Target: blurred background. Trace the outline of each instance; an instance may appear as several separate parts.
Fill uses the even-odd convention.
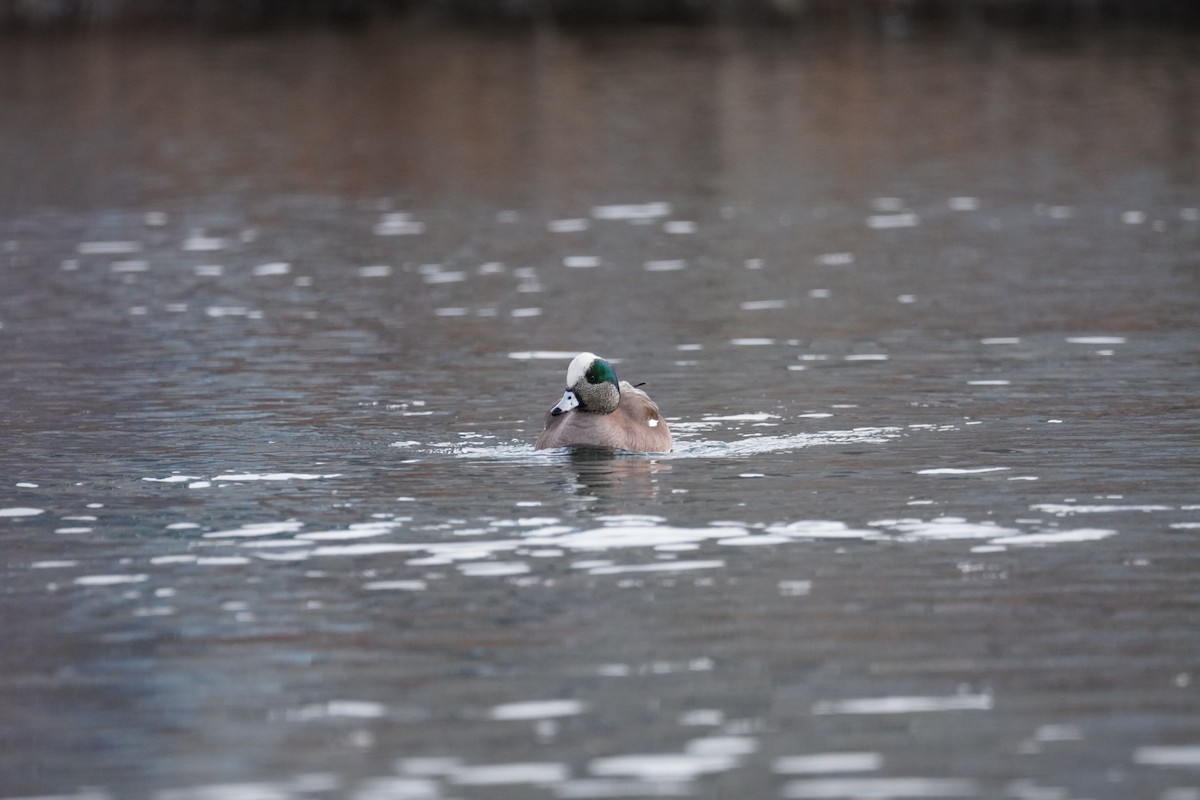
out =
[[[236,0],[4,0],[0,5],[0,23],[8,27],[74,28],[104,26],[170,25],[214,26],[242,29],[307,21],[359,25],[384,16],[423,15],[475,23],[556,22],[591,23],[626,23],[649,22],[684,24],[727,23],[812,25],[837,20],[886,25],[895,30],[917,22],[989,23],[1079,26],[1125,24],[1195,24],[1200,17],[1195,4],[1182,0],[865,0],[844,3],[837,0]]]

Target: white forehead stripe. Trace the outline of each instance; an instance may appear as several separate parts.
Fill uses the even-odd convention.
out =
[[[580,381],[584,379],[586,371],[598,357],[594,354],[589,352],[584,352],[576,356],[568,367],[566,386],[573,387]]]

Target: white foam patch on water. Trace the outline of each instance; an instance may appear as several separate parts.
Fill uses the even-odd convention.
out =
[[[992,539],[997,537],[1019,535],[1020,531],[1013,528],[1006,528],[990,522],[974,523],[958,517],[939,517],[928,521],[917,519],[905,519],[872,521],[870,525],[895,531],[903,538],[913,540]]]
[[[725,566],[725,561],[720,559],[712,559],[710,560],[681,560],[624,565],[616,565],[597,567],[588,570],[589,575],[611,575],[635,573],[678,572],[720,568]]]
[[[591,216],[596,219],[629,221],[651,219],[668,216],[672,213],[673,208],[670,202],[651,202],[639,204],[620,204],[595,206],[591,210]]]
[[[967,384],[973,386],[1007,386],[1011,384],[1011,381],[1003,379],[989,379],[987,380],[973,380],[967,381]]]
[[[208,557],[198,557],[195,562],[197,565],[214,566],[236,566],[245,565],[251,563],[248,558],[240,556],[212,556]]]
[[[530,566],[524,562],[479,562],[459,565],[459,569],[462,574],[469,577],[505,577],[526,574],[530,572]]]
[[[1014,345],[1022,343],[1020,337],[990,337],[979,340],[981,344],[990,346],[1001,345]]]
[[[721,725],[725,719],[725,714],[722,710],[716,709],[693,709],[682,714],[679,719],[679,724],[686,726],[714,726]]]
[[[731,339],[729,343],[735,346],[771,346],[777,342],[773,339],[769,338],[749,337],[739,338]]]
[[[290,550],[283,552],[267,552],[261,551],[253,553],[255,557],[263,561],[286,562],[295,562],[307,560],[311,552],[308,550],[299,551],[295,550]]]
[[[852,362],[885,361],[889,360],[889,355],[880,353],[866,353],[864,354],[848,354],[843,357],[845,361]]]
[[[851,528],[844,523],[835,521],[811,520],[803,520],[789,523],[780,523],[772,525],[767,528],[768,533],[796,539],[876,539],[883,538],[881,534],[876,530]]]
[[[117,274],[126,274],[148,272],[150,267],[149,262],[142,260],[121,260],[110,263],[110,271]]]
[[[360,719],[374,719],[384,717],[387,712],[386,706],[378,702],[355,700],[332,700],[325,703],[308,705],[287,714],[288,720],[301,721],[337,717]]]
[[[305,523],[295,520],[288,521],[246,524],[237,528],[214,531],[203,534],[203,538],[210,539],[259,537],[286,533],[293,533],[303,528]]]
[[[702,422],[715,422],[744,421],[757,422],[781,418],[777,415],[764,412],[756,412],[750,413],[727,415],[709,415],[702,418]]]
[[[997,545],[1034,546],[1097,541],[1116,535],[1116,530],[1084,528],[1080,529],[1042,532],[1001,537],[992,540],[991,544]]]
[[[948,696],[897,696],[820,701],[813,706],[812,713],[818,715],[882,715],[947,712],[973,710],[983,711],[992,710],[995,702],[990,694],[960,694]]]
[[[1098,345],[1110,345],[1123,344],[1127,341],[1126,337],[1118,336],[1083,336],[1067,337],[1066,342],[1075,344]]]
[[[355,523],[344,529],[313,531],[299,534],[295,539],[307,541],[328,541],[361,539],[376,537],[393,531],[400,523],[396,521],[379,521],[377,522]]]
[[[614,663],[600,665],[597,669],[597,674],[606,677],[626,677],[632,675],[661,675],[688,672],[704,672],[713,670],[715,665],[711,658],[701,657],[682,662],[670,661],[656,661],[634,665]]]
[[[1070,724],[1046,724],[1038,727],[1034,735],[1035,740],[1041,742],[1081,741],[1084,737],[1082,731],[1078,726]]]
[[[270,262],[261,264],[255,266],[252,271],[253,275],[261,277],[280,276],[289,274],[291,271],[291,265],[286,262]]]
[[[145,574],[99,574],[77,577],[74,581],[75,585],[86,586],[108,586],[138,583],[148,580],[149,576]]]
[[[590,220],[582,218],[572,218],[568,219],[551,220],[547,224],[547,231],[555,233],[566,233],[586,231],[590,226]]]
[[[374,234],[380,236],[414,235],[424,233],[425,229],[424,223],[413,220],[411,214],[403,212],[392,212],[383,215],[373,228]]]
[[[817,433],[776,436],[750,436],[730,442],[698,441],[678,441],[674,452],[662,458],[693,458],[744,457],[802,449],[809,447],[848,444],[881,444],[903,435],[900,428],[881,428],[861,428],[845,431],[826,431]]]
[[[392,267],[389,265],[369,265],[360,267],[357,270],[358,276],[364,278],[382,278],[392,276]]]
[[[234,317],[243,317],[256,318],[261,316],[261,312],[253,310],[243,306],[210,306],[205,309],[205,315],[213,318]]]
[[[718,540],[716,544],[724,546],[764,546],[781,544],[785,544],[792,541],[789,537],[778,535],[749,535],[738,537]]]
[[[182,250],[189,252],[209,252],[223,250],[226,246],[226,241],[224,238],[207,236],[199,233],[187,237],[182,244]]]
[[[861,772],[877,771],[882,768],[884,761],[883,756],[876,752],[829,752],[776,758],[772,763],[772,771],[778,774],[815,774]]]
[[[280,473],[228,473],[215,476],[210,480],[217,481],[240,482],[263,481],[277,481],[329,479],[342,477],[342,473],[323,474],[278,472]]]
[[[697,738],[688,742],[685,747],[685,751],[690,754],[709,756],[728,756],[737,757],[750,755],[757,752],[759,746],[756,738],[748,736],[730,735],[717,735]]]
[[[1200,767],[1200,744],[1195,745],[1175,746],[1155,746],[1138,748],[1134,753],[1134,762],[1142,765],[1180,767]]]
[[[143,477],[142,480],[149,482],[171,483],[188,482],[200,479],[200,476],[176,475],[171,475],[163,478]]]
[[[290,800],[296,797],[298,793],[308,790],[309,778],[325,776],[299,776],[291,781],[285,782],[252,782],[215,784],[158,790],[153,796],[155,800]],[[320,786],[315,791],[325,791],[328,787],[329,779],[323,781],[311,779],[311,783]],[[67,798],[56,798],[53,800],[67,800]]]
[[[978,796],[979,786],[973,780],[905,777],[891,778],[827,778],[792,781],[784,785],[781,796],[787,800],[901,800],[907,798],[930,800],[934,798],[964,798]]]
[[[561,800],[603,800],[615,798],[681,797],[693,796],[694,792],[693,786],[688,782],[647,781],[636,779],[622,779],[595,778],[570,780],[553,786],[554,795]]]
[[[931,468],[918,470],[916,474],[923,475],[955,475],[980,474],[1010,470],[1012,468],[1006,467],[974,467],[970,468]]]
[[[16,518],[20,517],[35,516],[44,513],[44,509],[25,507],[9,507],[7,508],[0,508],[0,517]]]
[[[868,217],[866,223],[869,228],[880,230],[914,227],[920,224],[920,217],[915,213],[906,213],[872,215]]]
[[[617,523],[580,531],[571,531],[549,535],[535,530],[522,542],[526,544],[560,547],[566,550],[593,550],[598,551],[636,547],[650,547],[686,543],[696,543],[747,535],[748,531],[744,527],[721,526],[687,528],[652,523],[618,522]]]
[[[817,264],[825,266],[846,266],[854,263],[855,257],[853,253],[849,252],[837,252],[835,253],[829,253],[818,255],[815,260]]]
[[[979,208],[980,203],[978,197],[968,196],[957,196],[949,198],[947,204],[950,209],[956,211],[973,211]]]
[[[177,554],[171,555],[156,556],[149,559],[149,563],[153,565],[182,564],[180,563],[193,563],[199,558],[195,555],[187,554]]]
[[[589,762],[588,769],[595,776],[632,777],[648,781],[690,781],[702,775],[728,771],[739,765],[739,759],[729,755],[717,755],[663,753],[659,754],[631,754],[597,758]]]
[[[423,276],[423,281],[427,284],[436,285],[462,282],[467,279],[467,273],[464,271],[440,271],[436,272],[429,272]]]
[[[785,452],[819,446],[832,446],[848,444],[882,444],[906,434],[900,427],[861,427],[852,429],[774,436],[755,434],[731,441],[698,440],[682,437],[675,441],[675,449],[669,453],[613,455],[617,458],[652,458],[655,462],[686,458],[740,458],[764,454]],[[564,460],[565,451],[561,449],[538,451],[528,442],[484,446],[456,443],[445,445],[455,456],[471,458],[489,458],[537,464],[551,463]],[[761,417],[758,413],[749,415],[725,415],[694,421],[669,420],[672,430],[678,432],[701,431],[721,427],[721,421],[760,423],[777,418],[772,415]],[[912,426],[941,432],[955,430],[954,425],[936,426]],[[393,446],[407,446],[405,442]],[[436,449],[443,445],[430,445]],[[514,356],[524,358],[522,353]]]
[[[599,257],[588,255],[574,255],[564,257],[563,262],[564,267],[575,269],[582,269],[595,268],[601,266],[601,261]]]
[[[237,545],[243,548],[257,550],[280,549],[310,548],[313,546],[310,542],[298,539],[250,539]]]
[[[783,309],[787,307],[787,301],[783,300],[761,300],[757,301],[747,301],[740,303],[741,310],[753,311],[779,309]]]
[[[1102,504],[1086,505],[1044,503],[1030,506],[1031,510],[1043,512],[1060,517],[1064,517],[1079,514],[1093,514],[1135,512],[1147,513],[1173,510],[1172,506],[1151,504],[1143,505]]]
[[[530,701],[509,703],[494,706],[489,713],[489,717],[495,720],[516,721],[539,720],[574,716],[584,713],[587,709],[587,705],[581,701],[572,699]]]
[[[176,613],[176,609],[171,606],[149,606],[136,609],[133,611],[135,617],[156,617],[171,616]]]
[[[77,253],[84,255],[118,255],[139,252],[142,248],[142,244],[137,241],[124,240],[122,241],[110,240],[108,241],[90,241],[82,242],[77,245]]]
[[[698,226],[694,221],[682,220],[672,220],[664,223],[663,228],[664,232],[676,235],[682,235],[693,234],[698,230]]]
[[[686,260],[680,259],[662,259],[646,261],[643,266],[645,270],[649,272],[666,272],[683,270],[687,268],[687,264]]]
[[[399,759],[395,764],[396,771],[404,775],[428,777],[451,775],[455,770],[462,768],[462,760],[454,757],[429,756],[425,757],[415,757]]]
[[[786,580],[778,582],[777,586],[780,596],[789,597],[802,597],[811,594],[813,583],[809,580]]]
[[[452,769],[448,776],[451,782],[459,785],[474,786],[527,784],[553,784],[566,780],[571,773],[565,764],[553,762],[524,762],[486,765],[458,766]]]
[[[31,569],[51,569],[72,567],[77,566],[80,562],[73,560],[46,560],[42,561],[37,561],[33,562],[29,565]]]
[[[437,783],[428,779],[389,777],[378,777],[367,779],[358,783],[348,800],[440,800],[443,796]],[[287,800],[293,800],[298,794],[287,794]],[[225,800],[225,798],[215,798],[212,800]],[[339,796],[334,794],[329,796]]]

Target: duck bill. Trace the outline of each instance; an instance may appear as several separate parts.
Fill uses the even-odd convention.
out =
[[[552,408],[550,412],[552,416],[557,416],[567,412],[579,406],[579,401],[574,392],[568,388],[558,403]]]

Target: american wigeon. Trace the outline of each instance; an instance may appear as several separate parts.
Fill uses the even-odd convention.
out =
[[[537,439],[534,449],[542,449],[575,445],[610,448],[640,452],[668,452],[673,448],[669,429],[657,406],[646,393],[627,382],[619,381],[611,363],[591,353],[584,352],[574,358],[567,370],[567,389],[559,401],[546,416],[545,429]]]

